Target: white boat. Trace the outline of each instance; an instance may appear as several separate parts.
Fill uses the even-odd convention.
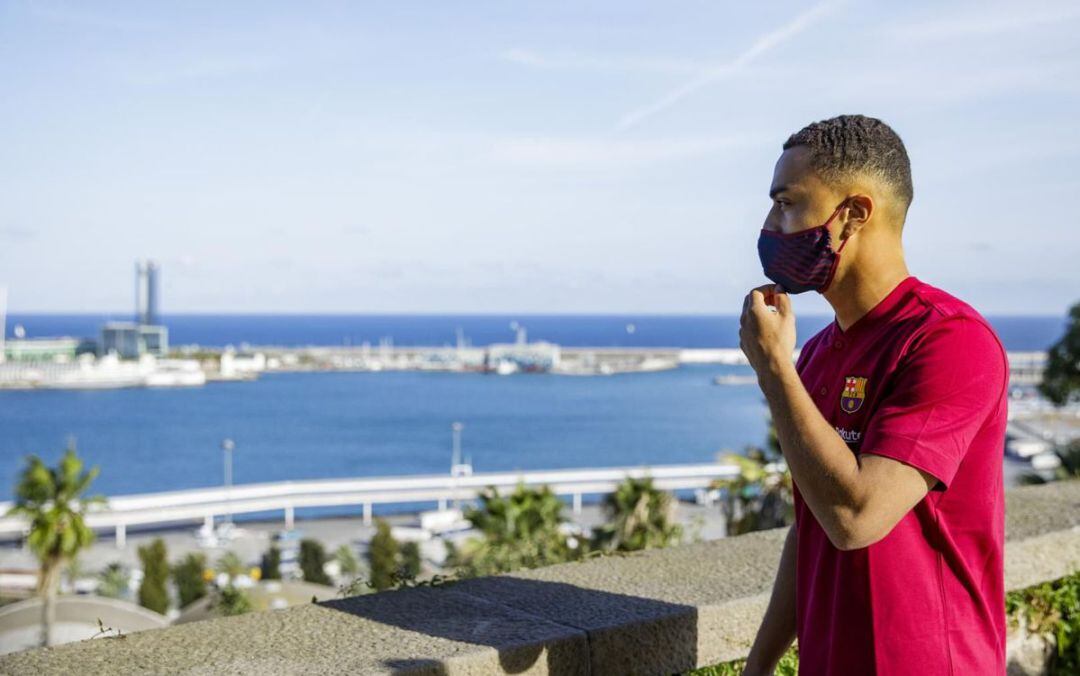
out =
[[[196,360],[159,360],[154,369],[145,374],[145,385],[149,387],[195,387],[204,385],[206,381],[206,375]]]
[[[66,389],[89,390],[126,388],[131,387],[191,387],[205,384],[206,376],[197,360],[168,359],[159,360],[148,354],[136,361],[121,360],[114,352],[98,358],[90,354],[84,354],[71,361],[0,364],[0,387],[19,389]]]
[[[43,378],[34,385],[41,388],[56,389],[109,389],[142,386],[145,376],[141,363],[135,362],[123,362],[113,353],[96,360],[92,355],[86,354],[79,357],[75,364],[50,364],[40,366]]]

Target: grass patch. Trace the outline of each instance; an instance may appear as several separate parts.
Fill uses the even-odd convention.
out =
[[[1056,650],[1051,656],[1047,672],[1050,676],[1080,674],[1080,569],[1071,574],[1059,579],[1012,592],[1006,593],[1006,610],[1010,628],[1018,627],[1021,618],[1025,619],[1029,633],[1053,636],[1056,643]]]

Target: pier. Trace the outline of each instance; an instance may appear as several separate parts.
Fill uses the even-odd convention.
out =
[[[50,353],[47,359],[25,359],[0,365],[0,389],[96,389],[126,387],[190,387],[223,380],[254,380],[266,372],[358,372],[413,371],[496,374],[541,373],[564,376],[603,376],[671,370],[686,365],[750,366],[740,348],[616,347],[565,347],[548,343],[521,343],[489,346],[401,347],[384,343],[378,346],[246,346],[242,354],[229,349],[186,346],[175,349],[167,359],[144,354],[139,360],[125,360],[112,353],[99,357],[89,354],[56,356]],[[1047,358],[1046,352],[1008,352],[1012,386],[1031,386],[1040,382]],[[791,357],[798,359],[798,348]]]

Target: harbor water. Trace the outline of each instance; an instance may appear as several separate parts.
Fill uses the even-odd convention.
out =
[[[756,384],[713,385],[716,374],[750,374],[745,366],[687,365],[675,370],[600,377],[393,372],[369,373],[270,373],[253,382],[211,383],[199,388],[86,391],[0,391],[0,499],[9,499],[24,455],[33,452],[53,461],[73,436],[84,459],[102,468],[95,490],[107,494],[146,492],[219,485],[223,477],[221,443],[226,437],[236,441],[234,478],[237,483],[341,477],[445,473],[449,471],[452,421],[464,422],[463,446],[476,471],[611,466],[712,461],[720,450],[738,451],[765,441],[767,409]],[[512,339],[511,322],[518,321],[529,330],[529,340],[548,340],[569,346],[595,345],[737,347],[736,317],[531,317],[487,316],[385,317],[353,316],[209,317],[189,315],[166,318],[174,344],[358,344],[391,336],[398,345],[452,344],[459,328],[476,345]],[[1063,319],[1013,317],[992,320],[1009,350],[1045,349],[1061,332]],[[22,323],[28,336],[93,334],[101,316],[9,316],[8,327]],[[800,319],[800,344],[833,318],[817,317]]]

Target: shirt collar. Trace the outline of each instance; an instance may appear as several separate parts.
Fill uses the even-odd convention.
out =
[[[906,294],[907,290],[920,282],[915,276],[910,275],[895,286],[891,291],[874,306],[845,330],[841,329],[835,315],[831,326],[834,336],[850,339],[866,331],[885,317],[896,307]]]

